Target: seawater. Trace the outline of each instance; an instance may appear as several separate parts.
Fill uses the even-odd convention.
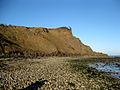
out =
[[[110,76],[112,76],[120,79],[120,63],[96,63],[94,64],[89,64],[88,66],[96,69],[100,71],[109,72],[110,72]]]

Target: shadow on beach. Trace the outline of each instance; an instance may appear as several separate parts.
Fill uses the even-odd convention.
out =
[[[45,83],[46,81],[47,83],[47,80],[43,80],[41,81],[37,81],[34,83],[33,83],[29,86],[23,89],[20,90],[38,90],[38,88],[41,88]]]

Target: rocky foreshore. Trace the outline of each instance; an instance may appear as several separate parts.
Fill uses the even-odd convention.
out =
[[[101,85],[102,86],[106,89],[107,89],[107,85],[103,84],[99,85],[101,83],[105,81],[103,79],[98,79],[98,81],[95,79],[88,79],[87,75],[82,72],[78,72],[74,73],[74,70],[72,70],[70,65],[71,65],[68,61],[76,58],[66,57],[48,57],[50,58],[32,59],[19,59],[5,58],[1,58],[0,61],[0,89],[7,90],[19,89],[26,90],[67,90],[65,89],[70,90],[75,89],[79,90],[94,89],[101,89]],[[108,84],[109,82],[106,81]]]

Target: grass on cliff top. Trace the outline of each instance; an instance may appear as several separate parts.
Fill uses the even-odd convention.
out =
[[[74,73],[79,73],[83,75],[81,76],[86,76],[86,77],[88,81],[93,80],[94,80],[95,83],[99,84],[99,85],[101,89],[102,90],[106,89],[109,90],[109,89],[112,90],[110,89],[115,90],[120,90],[120,79],[115,78],[111,77],[108,76],[109,73],[103,72],[104,71],[99,71],[91,67],[88,67],[88,64],[95,63],[103,62],[101,63],[108,62],[106,63],[111,62],[120,62],[120,58],[86,58],[84,59],[79,59],[71,60],[69,61],[71,69],[71,72]],[[86,87],[91,88],[87,86],[90,86],[88,85],[86,86]]]

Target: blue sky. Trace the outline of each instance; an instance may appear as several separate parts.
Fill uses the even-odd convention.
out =
[[[0,23],[9,25],[9,24],[13,25],[22,26],[42,27],[55,28],[63,26],[71,26],[72,28],[73,35],[79,38],[85,44],[90,46],[94,51],[101,52],[111,55],[120,55],[120,0],[0,0]]]

